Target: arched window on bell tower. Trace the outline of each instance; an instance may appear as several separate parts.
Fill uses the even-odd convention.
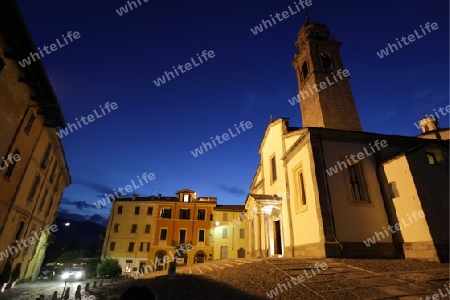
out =
[[[302,65],[301,73],[302,75],[303,80],[307,78],[309,72],[307,63],[305,60]]]
[[[320,54],[320,59],[322,68],[325,69],[334,69],[333,63],[331,58],[329,54],[322,52]]]

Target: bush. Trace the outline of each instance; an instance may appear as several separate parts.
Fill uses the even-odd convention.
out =
[[[112,277],[116,277],[122,274],[122,269],[119,264],[117,259],[110,259],[106,258],[108,259],[104,259],[98,269],[98,272],[100,276],[105,277],[107,276]]]
[[[89,260],[86,265],[86,269],[87,277],[90,278],[94,277],[97,275],[97,271],[98,265],[100,261],[100,259],[91,259],[93,260]]]

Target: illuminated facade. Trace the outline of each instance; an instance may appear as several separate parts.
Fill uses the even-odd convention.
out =
[[[242,258],[249,257],[249,231],[248,212],[245,211],[244,205],[217,205],[214,209],[214,226],[212,230],[213,233],[214,259],[237,258]]]
[[[104,243],[102,257],[118,259],[123,271],[127,273],[140,270],[147,265],[152,266],[152,270],[159,270],[168,268],[167,264],[157,263],[162,261],[165,256],[178,262],[178,266],[204,262],[212,258],[212,238],[211,233],[213,212],[217,199],[213,197],[198,197],[194,191],[185,189],[177,192],[175,197],[158,196],[142,197],[134,196],[130,198],[114,200]],[[183,249],[186,251],[177,251],[179,249]]]
[[[351,91],[349,78],[345,78],[317,93],[308,88],[313,85],[320,85],[345,69],[339,51],[341,44],[334,39],[324,24],[307,20],[300,30],[296,44],[299,51],[295,55],[293,65],[297,74],[301,112],[304,127],[293,127],[289,125],[289,118],[272,119],[267,127],[259,149],[260,163],[255,173],[245,207],[247,211],[255,211],[250,216],[250,243],[252,256],[395,258],[412,258],[443,262],[448,261],[449,247],[449,208],[449,155],[448,130],[440,130],[433,118],[426,118],[420,122],[424,132],[417,137],[379,134],[362,131],[359,117]],[[408,220],[408,225],[394,232],[391,228],[402,220]],[[368,246],[363,242],[373,237],[375,243]],[[425,214],[424,218],[413,219],[421,212]]]
[[[35,280],[38,275],[52,231],[44,230],[52,225],[55,219],[63,191],[71,182],[61,140],[56,135],[57,127],[65,127],[65,122],[58,102],[43,66],[39,60],[24,68],[17,63],[30,53],[37,51],[14,1],[6,0],[0,2],[0,206],[0,250],[8,255],[0,260],[0,272],[8,262],[12,264],[13,279],[25,281]]]

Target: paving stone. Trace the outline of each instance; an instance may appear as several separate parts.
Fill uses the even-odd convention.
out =
[[[151,287],[157,293],[160,300],[169,300],[232,299],[244,300],[251,299],[268,299],[271,291],[279,294],[272,299],[346,299],[400,299],[407,300],[418,299],[438,293],[440,287],[444,292],[444,285],[449,283],[448,264],[444,264],[399,260],[375,260],[323,259],[278,258],[274,259],[237,259],[217,260],[193,266],[186,266],[177,268],[177,275],[174,280],[167,277],[167,270],[152,272],[143,275],[141,279],[130,279],[91,290],[98,300],[118,300],[121,294],[128,288],[135,285],[145,285]],[[35,299],[40,291],[49,291],[44,295],[52,295],[48,286],[33,283],[16,286],[15,290],[1,295],[0,299],[12,300],[25,299]],[[316,262],[328,264],[329,268],[320,272],[301,283],[294,284],[291,278],[304,274],[305,269],[311,277],[310,266],[314,266]],[[71,288],[73,294],[76,288]]]

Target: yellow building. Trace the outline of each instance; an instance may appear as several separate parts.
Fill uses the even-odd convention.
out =
[[[214,259],[237,258],[244,258],[249,256],[249,251],[250,247],[249,242],[249,220],[251,212],[246,212],[244,205],[217,205],[214,209],[214,226],[212,230],[213,234],[213,246],[214,250],[213,257]]]
[[[342,44],[333,39],[327,27],[323,24],[307,20],[300,29],[296,43],[298,50],[294,57],[293,65],[297,74],[303,128],[289,126],[289,118],[271,119],[267,127],[259,149],[260,163],[255,173],[245,207],[247,211],[255,211],[249,218],[251,231],[250,238],[252,256],[394,258],[417,258],[444,262],[449,260],[449,233],[448,229],[449,215],[448,130],[440,130],[432,117],[419,121],[424,133],[415,137],[370,133],[362,131],[359,117],[350,87],[349,72],[344,68],[339,48]],[[310,86],[320,86],[322,90],[318,92],[311,91]],[[333,84],[323,87],[326,82]]]
[[[118,198],[113,201],[107,229],[102,252],[102,258],[114,258],[118,260],[124,274],[128,274],[141,268],[147,264],[148,253],[150,250],[151,242],[155,229],[155,219],[156,207],[154,201],[155,197],[138,197],[134,195],[130,198]]]
[[[175,197],[158,196],[140,197],[134,196],[130,198],[114,200],[108,224],[106,236],[103,247],[102,258],[111,258],[118,259],[124,273],[132,275],[132,273],[141,270],[147,266],[147,271],[167,269],[168,264],[163,262],[165,256],[171,261],[176,261],[179,266],[196,263],[200,263],[212,258],[212,236],[209,235],[212,225],[213,209],[216,204],[216,197],[197,197],[194,191],[185,189],[177,192]]]
[[[0,252],[4,253],[0,260],[0,272],[6,264],[12,264],[13,276],[23,281],[34,280],[38,276],[48,243],[49,235],[57,231],[56,224],[52,230],[48,230],[54,222],[63,191],[71,182],[62,144],[56,133],[58,127],[65,127],[65,122],[58,102],[43,66],[39,60],[23,69],[17,62],[29,53],[37,51],[14,0],[0,1],[0,19],[2,23],[0,30],[0,229]]]

